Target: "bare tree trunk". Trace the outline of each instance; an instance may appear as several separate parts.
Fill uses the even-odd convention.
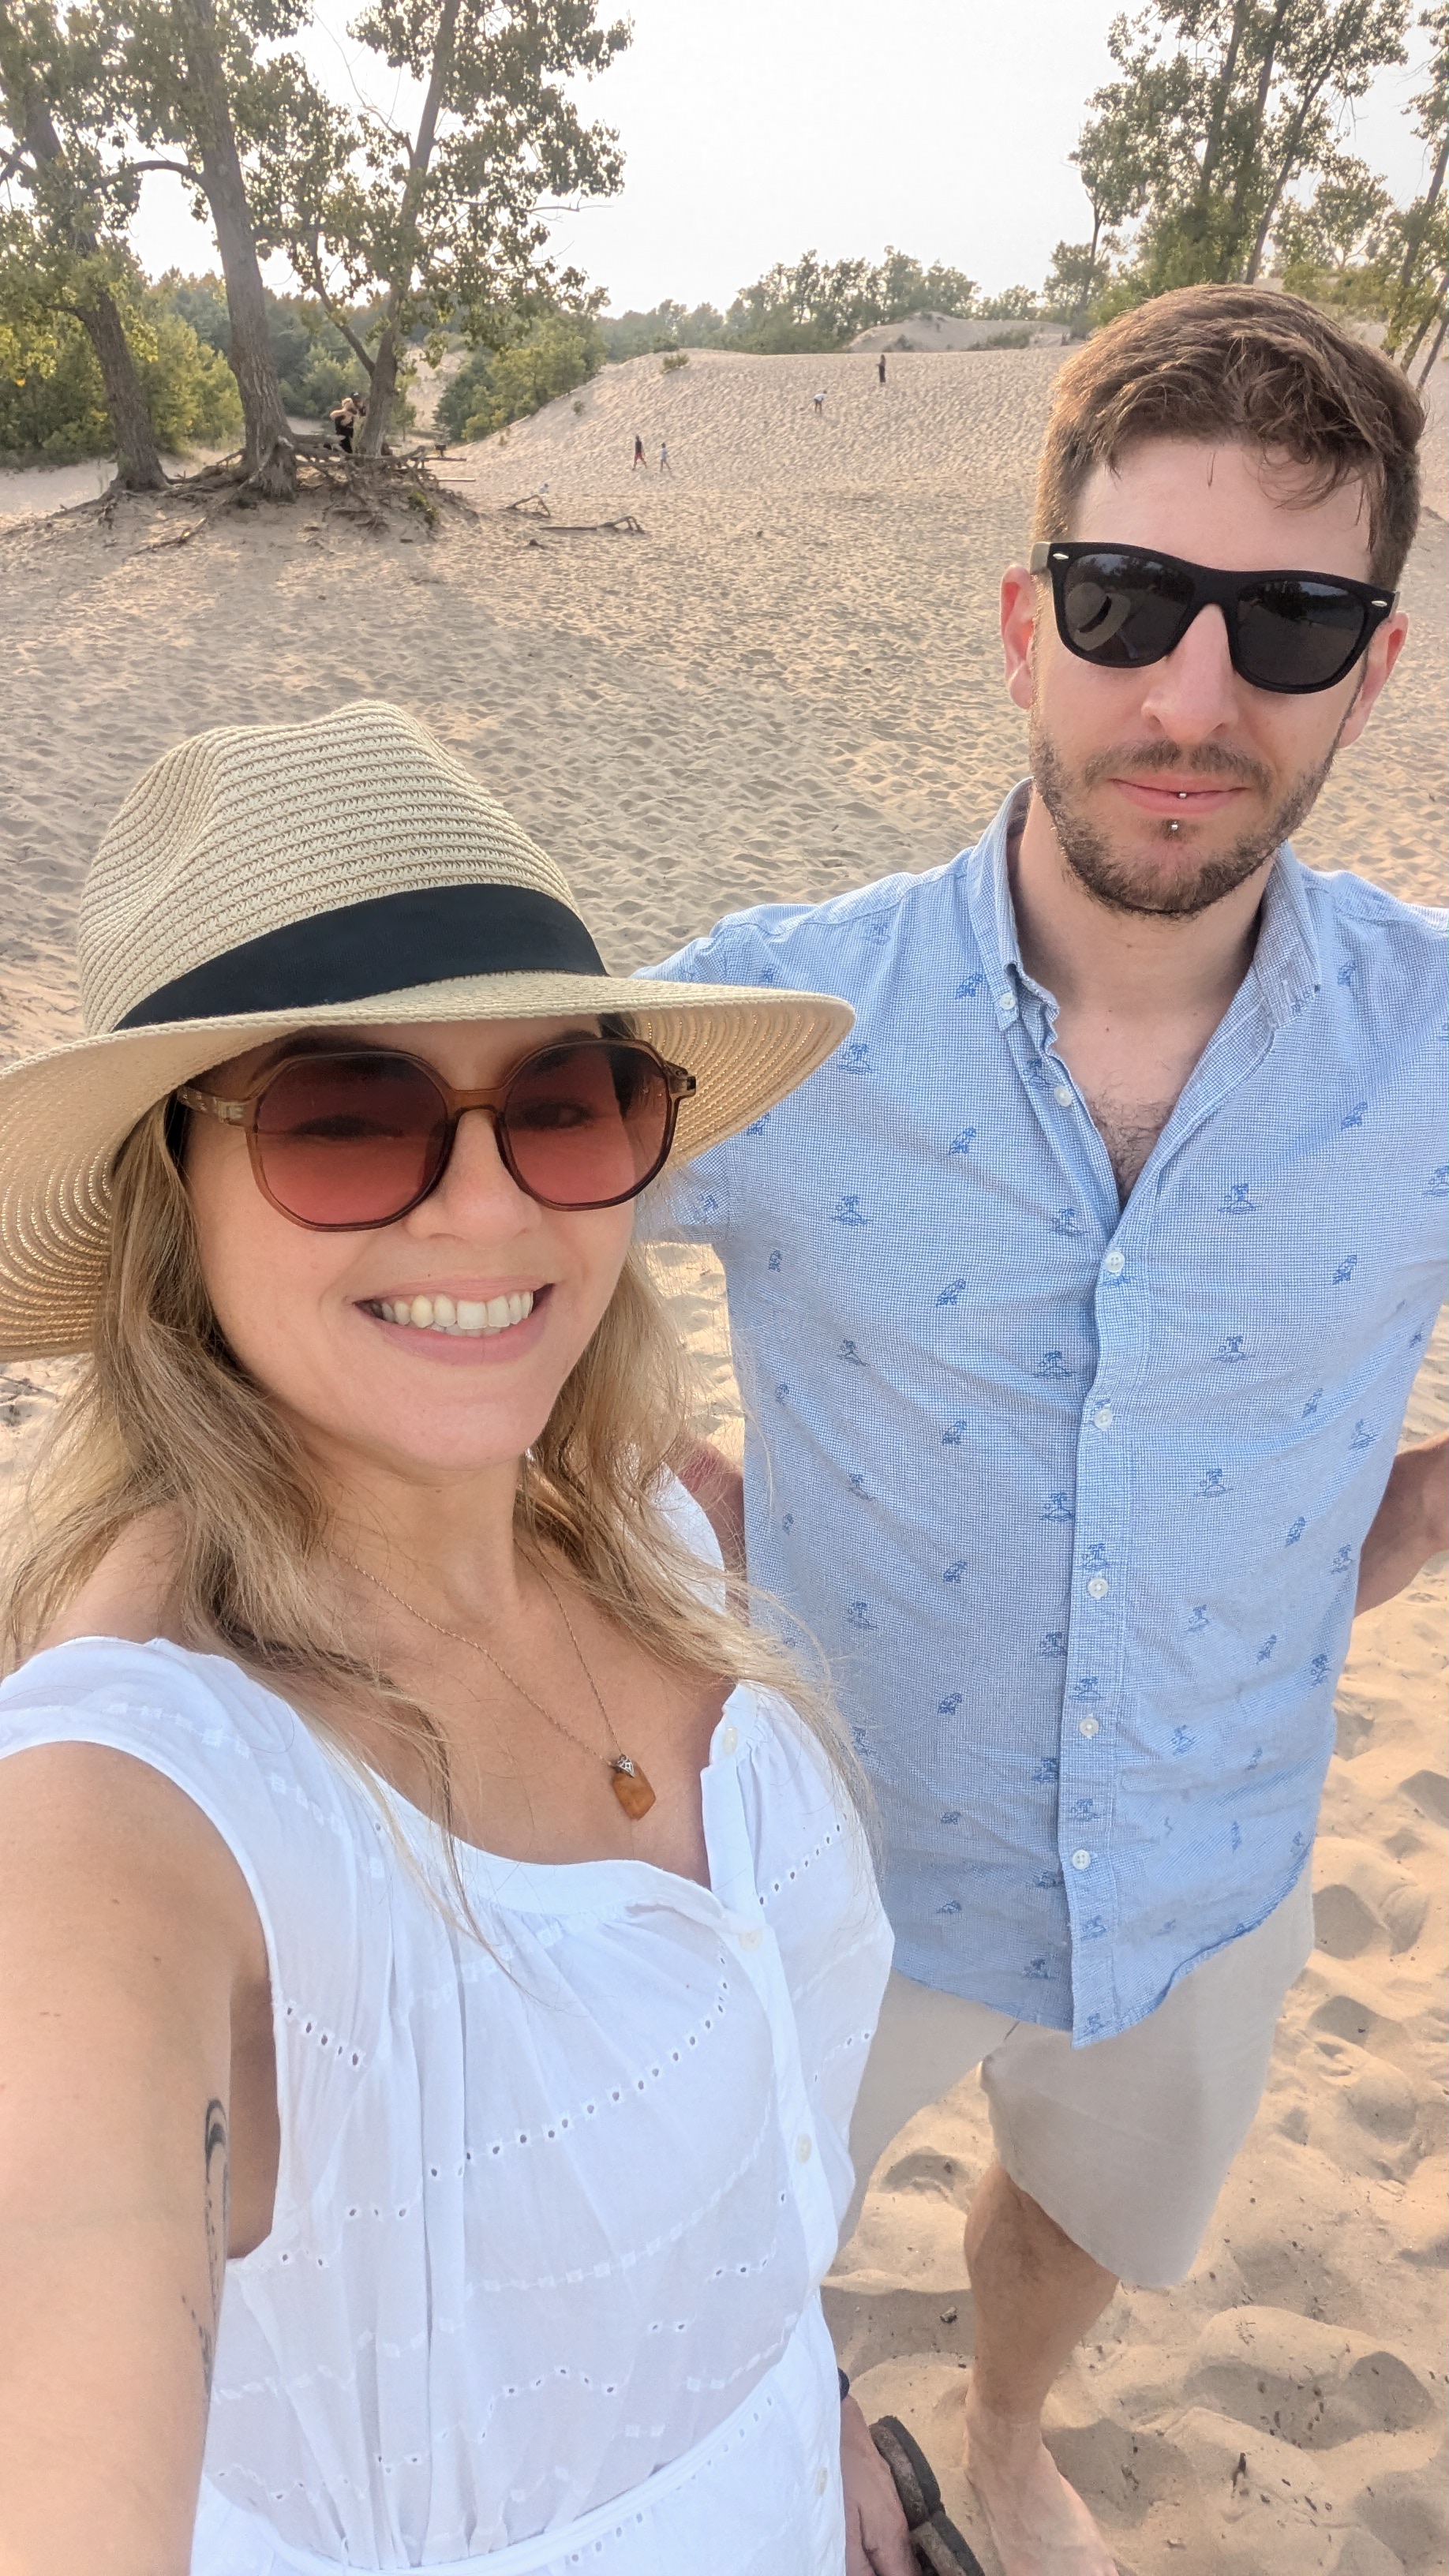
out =
[[[1250,185],[1257,168],[1262,134],[1281,34],[1292,0],[1279,0],[1266,37],[1255,96],[1251,131],[1239,148],[1237,175],[1226,234],[1218,264],[1218,281],[1227,283],[1237,262]]]
[[[389,319],[385,324],[374,356],[371,360],[367,394],[367,413],[354,444],[360,454],[374,456],[381,453],[396,402],[399,361],[398,339],[394,323]]]
[[[117,479],[129,489],[165,490],[167,486],[146,404],[115,300],[104,286],[98,286],[89,304],[74,309],[90,340],[101,376],[104,397],[117,455]],[[64,152],[45,92],[21,52],[8,49],[0,69],[0,84],[15,128],[23,140],[23,151],[13,155],[12,169],[22,166],[27,153],[36,171],[60,175],[66,168]],[[69,230],[77,254],[86,260],[98,257],[97,235],[73,211]]]
[[[1449,156],[1449,137],[1441,142],[1428,190],[1423,201],[1420,221],[1414,223],[1411,215],[1404,257],[1397,282],[1386,335],[1386,347],[1391,355],[1398,355],[1399,318],[1407,298],[1422,245],[1427,236],[1430,218],[1443,188]],[[1400,359],[1405,369],[1412,360],[1413,349]]]
[[[395,403],[398,362],[398,334],[400,309],[411,290],[416,263],[416,223],[435,144],[437,125],[451,71],[460,0],[443,0],[428,87],[415,140],[409,153],[410,167],[400,209],[397,264],[389,281],[389,316],[382,333],[372,371],[367,412],[359,443],[362,454],[379,455]]]
[[[177,0],[176,17],[185,55],[202,180],[214,222],[225,283],[231,331],[230,362],[237,378],[245,424],[244,471],[258,489],[269,498],[293,499],[296,491],[296,456],[269,341],[263,286],[216,30],[214,0]]]
[[[87,333],[101,374],[107,411],[116,447],[117,479],[124,488],[135,490],[166,490],[169,484],[156,445],[152,424],[116,304],[108,292],[101,290],[88,306],[76,306],[76,315]]]
[[[1422,391],[1427,384],[1435,363],[1443,346],[1446,330],[1446,317],[1441,313],[1438,322],[1437,329],[1426,360],[1417,380],[1417,390]]]

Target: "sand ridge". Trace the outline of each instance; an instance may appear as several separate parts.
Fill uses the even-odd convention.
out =
[[[311,717],[361,693],[397,697],[461,752],[564,866],[612,966],[646,965],[729,909],[767,899],[817,899],[893,870],[935,866],[977,836],[1024,766],[1024,725],[1001,691],[994,619],[998,573],[1024,546],[1039,433],[1059,351],[891,356],[883,390],[872,357],[638,359],[442,468],[485,514],[432,540],[419,528],[366,537],[309,508],[224,521],[183,549],[147,550],[173,523],[142,503],[104,529],[82,518],[24,527],[0,540],[7,655],[0,1057],[74,1032],[74,904],[95,841],[141,767],[205,724]],[[1050,2409],[1052,2446],[1109,2528],[1125,2576],[1392,2576],[1442,2567],[1443,1957],[1443,1575],[1432,1573],[1357,1629],[1317,1858],[1320,1948],[1289,2004],[1266,2102],[1191,2281],[1176,2292],[1124,2291],[1066,2375]],[[866,2407],[903,2413],[941,2468],[951,2508],[991,2559],[953,2460],[972,2324],[960,2247],[960,2210],[990,2149],[975,2081],[917,2119],[885,2160],[829,2304]],[[1440,900],[1444,835],[1445,526],[1428,517],[1405,580],[1411,647],[1361,746],[1341,762],[1297,846],[1311,864],[1359,869],[1412,899]],[[680,1250],[660,1264],[698,1365],[702,1422],[734,1442],[740,1429],[716,1265]],[[0,1483],[14,1480],[62,1372],[37,1366],[0,1372]],[[500,508],[543,484],[555,522],[637,515],[643,536],[549,534]],[[1445,1416],[1442,1325],[1416,1388],[1409,1430],[1425,1437]],[[635,431],[646,441],[648,471],[630,470]]]

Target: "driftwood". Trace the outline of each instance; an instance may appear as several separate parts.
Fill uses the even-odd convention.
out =
[[[501,506],[497,515],[517,515],[551,520],[552,514],[541,492],[533,492]]]
[[[568,534],[601,533],[642,535],[648,532],[633,514],[625,515],[592,523],[563,523],[550,520],[544,534]]]

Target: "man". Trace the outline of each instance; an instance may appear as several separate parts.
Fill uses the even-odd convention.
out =
[[[1308,1864],[1353,1605],[1384,1599],[1446,1542],[1442,1445],[1393,1458],[1408,1391],[1442,1295],[1442,923],[1354,875],[1309,874],[1286,846],[1340,751],[1361,735],[1407,631],[1392,594],[1416,524],[1418,400],[1388,363],[1292,297],[1204,287],[1139,308],[1094,339],[1059,375],[1039,478],[1033,559],[1002,582],[1007,689],[1031,718],[1030,778],[962,859],[825,904],[735,915],[662,970],[685,979],[831,989],[856,1006],[853,1038],[788,1104],[696,1165],[672,1229],[719,1248],[749,1416],[744,1502],[750,1573],[823,1642],[880,1807],[897,1964],[852,2144],[861,2181],[904,2118],[981,2062],[998,2152],[966,2224],[977,2342],[968,2402],[969,2466],[1008,2576],[1108,2576],[1099,2531],[1040,2442],[1048,2386],[1117,2285],[1183,2278],[1261,2093],[1281,2001],[1312,1947]],[[727,1482],[701,1453],[692,1479],[728,1526]]]

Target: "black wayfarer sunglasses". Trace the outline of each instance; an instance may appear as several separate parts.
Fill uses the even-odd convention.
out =
[[[1341,577],[1302,571],[1223,572],[1136,545],[1053,540],[1032,545],[1029,569],[1051,579],[1058,632],[1069,652],[1101,668],[1140,668],[1162,660],[1176,648],[1203,607],[1216,604],[1223,612],[1233,669],[1251,686],[1278,694],[1306,694],[1328,689],[1344,678],[1395,604],[1396,593]]]

